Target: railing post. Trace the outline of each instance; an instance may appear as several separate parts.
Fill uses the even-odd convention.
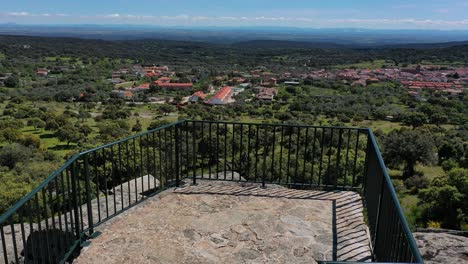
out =
[[[193,172],[192,179],[192,184],[195,185],[197,184],[196,179],[196,163],[197,159],[196,144],[196,139],[195,122],[191,122],[192,124],[192,168]]]
[[[369,166],[370,166],[369,162],[371,146],[372,146],[371,141],[371,131],[369,130],[367,130],[367,141],[366,154],[364,164],[365,171],[364,172],[364,178],[362,184],[363,184],[362,189],[365,193],[366,191],[367,183],[370,172],[369,171]],[[357,136],[359,137],[359,132],[358,130]]]
[[[174,127],[175,131],[174,135],[175,137],[175,171],[176,183],[176,187],[179,187],[180,185],[180,171],[179,173],[180,167],[180,159],[179,155],[180,153],[179,148],[180,148],[179,129],[179,124],[178,124]]]
[[[382,178],[379,195],[379,200],[377,210],[377,212],[375,224],[374,239],[373,238],[374,250],[374,256],[375,254],[377,243],[377,241],[379,237],[378,233],[379,231],[379,226],[380,220],[382,213],[382,207],[383,195],[385,180],[384,182],[383,176]]]
[[[87,202],[87,206],[88,224],[90,235],[94,233],[93,213],[92,211],[91,200],[91,192],[89,175],[89,171],[88,158],[86,154],[84,157],[85,177],[85,186]],[[96,198],[99,199],[99,196]]]
[[[80,239],[81,235],[80,234],[80,229],[79,216],[78,209],[77,194],[77,185],[76,187],[77,175],[75,161],[71,164],[71,182],[72,192],[71,196],[72,200],[74,217],[75,226],[75,230],[77,237],[77,239]]]

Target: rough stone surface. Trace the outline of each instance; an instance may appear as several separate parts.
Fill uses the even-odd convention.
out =
[[[468,238],[466,237],[442,233],[414,233],[417,244],[420,249],[421,254],[427,264],[449,263],[464,264],[468,263]]]
[[[321,260],[357,260],[364,261],[369,258],[368,233],[362,217],[362,205],[359,195],[353,192],[300,191],[272,186],[263,189],[253,185],[201,183],[197,186],[189,186],[164,193],[150,199],[143,205],[133,208],[100,227],[101,235],[92,241],[90,246],[83,249],[80,256],[74,262],[78,264],[85,263],[314,263]]]

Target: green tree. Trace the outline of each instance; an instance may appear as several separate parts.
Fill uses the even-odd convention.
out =
[[[18,87],[19,83],[19,81],[18,77],[17,77],[13,75],[9,77],[5,80],[4,84],[6,87],[13,88]]]
[[[435,154],[434,156],[435,145],[430,134],[428,133],[417,130],[412,130],[402,129],[400,130],[395,130],[391,132],[383,138],[383,154],[385,159],[390,166],[397,166],[403,163],[404,167],[404,171],[403,176],[405,179],[415,175],[415,166],[418,161],[425,164],[432,164],[436,159]]]
[[[46,127],[46,123],[39,118],[32,118],[28,120],[27,124],[28,126],[32,126],[37,130],[39,128],[44,128]]]
[[[135,124],[132,128],[133,133],[134,132],[138,132],[142,131],[142,126],[139,120],[138,118]]]
[[[51,131],[55,131],[60,127],[58,123],[53,119],[50,119],[46,121],[45,129]]]
[[[0,165],[2,166],[6,166],[11,169],[15,167],[16,163],[23,161],[23,162],[29,159],[32,155],[32,151],[31,149],[20,144],[15,143],[3,147],[0,151]]]
[[[410,112],[403,116],[402,121],[405,125],[411,126],[414,128],[421,126],[427,123],[428,122],[428,118],[427,117],[424,113],[418,112]]]
[[[58,137],[60,141],[67,142],[67,146],[68,146],[73,142],[78,142],[81,138],[81,134],[79,130],[76,126],[71,125],[67,125],[65,126],[60,128],[57,132],[57,137]]]
[[[82,124],[79,128],[80,133],[81,133],[86,137],[93,132],[93,130],[90,126],[86,124]]]
[[[168,114],[176,111],[176,107],[173,105],[167,104],[163,104],[158,107],[159,111],[161,111],[164,115],[168,115]]]
[[[419,194],[420,204],[423,208],[425,220],[440,221],[443,228],[459,229],[462,224],[468,223],[468,170],[466,169],[457,168],[452,170],[445,176],[435,178],[427,189],[423,189]]]

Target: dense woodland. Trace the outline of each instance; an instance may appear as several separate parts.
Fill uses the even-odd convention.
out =
[[[394,82],[375,83],[364,88],[331,81],[304,80],[299,86],[280,86],[277,98],[272,104],[255,100],[249,101],[252,95],[247,92],[237,95],[235,103],[218,107],[195,104],[180,108],[172,104],[136,104],[108,96],[114,86],[106,82],[113,70],[136,63],[168,65],[183,79],[195,75],[199,81],[194,88],[204,90],[209,84],[220,85],[213,78],[220,74],[235,76],[235,71],[247,71],[261,67],[275,72],[282,71],[301,73],[315,69],[328,68],[379,60],[395,66],[404,66],[421,64],[454,65],[468,65],[468,46],[456,46],[431,49],[402,48],[354,49],[335,46],[327,49],[300,45],[268,45],[263,42],[229,45],[153,40],[111,41],[11,36],[0,36],[0,74],[12,73],[0,90],[0,213],[4,212],[73,154],[142,131],[179,119],[210,120],[369,127],[373,128],[404,208],[412,227],[441,227],[459,229],[468,229],[468,96],[466,92],[457,97],[447,98],[434,93],[426,92],[423,100],[416,100],[408,95],[404,87]],[[36,77],[36,68],[51,68],[53,78]],[[162,91],[151,91],[140,96],[143,103],[150,96],[161,95]],[[163,95],[179,98],[193,91]],[[80,97],[79,93],[86,93],[86,97]]]

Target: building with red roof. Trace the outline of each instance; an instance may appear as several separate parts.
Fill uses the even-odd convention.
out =
[[[229,86],[226,86],[221,89],[211,98],[207,101],[206,102],[207,104],[214,105],[220,105],[227,104],[231,98],[231,97],[233,94],[234,90]]]
[[[197,101],[205,100],[205,99],[207,95],[202,91],[198,91],[194,93],[193,93],[191,97],[190,97],[188,101],[192,103],[199,102]]]

